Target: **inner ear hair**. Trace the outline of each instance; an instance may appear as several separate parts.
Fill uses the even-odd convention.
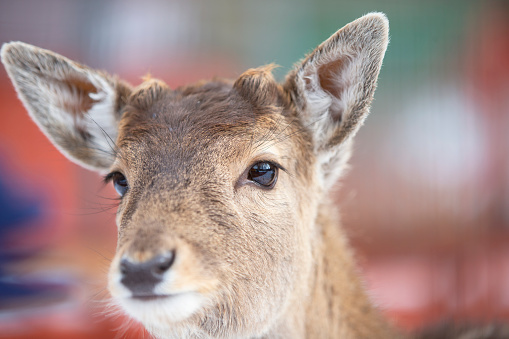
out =
[[[49,88],[61,94],[55,98],[61,102],[55,102],[55,104],[59,106],[64,110],[76,116],[81,117],[92,108],[92,106],[99,101],[93,98],[93,94],[97,94],[98,90],[91,82],[86,79],[74,76],[70,76],[61,80],[49,79],[45,80],[50,84]]]
[[[345,67],[346,63],[342,57],[337,59],[318,68],[318,75],[321,88],[337,100],[332,100],[329,112],[334,122],[340,122],[343,114],[344,108],[342,101],[342,94],[344,90],[348,85],[347,81],[342,78],[343,77],[338,76]]]
[[[324,101],[324,105],[327,105],[329,114],[333,122],[340,123],[345,109],[345,104],[343,100],[343,92],[352,82],[345,78],[342,74],[349,65],[348,57],[344,56],[315,67],[309,67],[303,71],[303,77],[305,85],[305,91],[310,95],[319,96],[315,99]]]

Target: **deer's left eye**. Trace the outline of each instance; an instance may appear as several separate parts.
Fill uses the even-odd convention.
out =
[[[122,197],[127,191],[129,187],[127,180],[124,175],[119,172],[115,172],[108,175],[105,180],[108,181],[112,180],[115,189],[120,196]]]
[[[264,188],[273,188],[277,180],[278,172],[278,167],[273,164],[269,162],[259,162],[251,167],[248,173],[247,179],[255,183]]]

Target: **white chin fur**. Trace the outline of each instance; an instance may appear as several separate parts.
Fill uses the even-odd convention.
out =
[[[133,318],[142,323],[149,330],[171,327],[172,323],[176,323],[187,319],[202,307],[204,303],[204,298],[197,293],[191,292],[187,292],[160,299],[144,301],[130,298],[115,298],[117,303],[122,307],[125,312]]]

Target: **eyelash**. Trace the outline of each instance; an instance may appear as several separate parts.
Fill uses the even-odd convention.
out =
[[[112,172],[108,174],[103,177],[103,182],[104,184],[108,184],[112,181],[114,176],[117,172]]]
[[[278,168],[280,170],[287,172],[287,170],[283,167],[277,163],[273,162],[274,161],[264,160],[263,159],[254,162],[248,167],[251,168],[255,165],[259,163],[267,163],[273,166]]]

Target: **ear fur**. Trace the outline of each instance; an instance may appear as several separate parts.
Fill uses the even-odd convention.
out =
[[[90,69],[52,52],[20,42],[12,42],[3,45],[0,53],[2,61],[21,99],[32,118],[58,149],[72,160],[89,169],[104,171],[109,168],[114,158],[117,127],[123,107],[131,91],[130,86],[104,73]]]
[[[273,76],[272,71],[277,65],[272,64],[271,64],[257,68],[248,70],[241,74],[239,78],[233,83],[233,88],[245,99],[250,102],[256,107],[264,107],[268,105],[272,105],[278,98],[279,92],[278,85]]]
[[[352,138],[356,133],[369,112],[382,62],[388,43],[388,20],[383,13],[370,13],[345,26],[320,45],[310,54],[287,76],[285,88],[291,96],[303,123],[312,132],[315,151],[319,160],[325,188],[329,188],[337,179],[349,158]]]

